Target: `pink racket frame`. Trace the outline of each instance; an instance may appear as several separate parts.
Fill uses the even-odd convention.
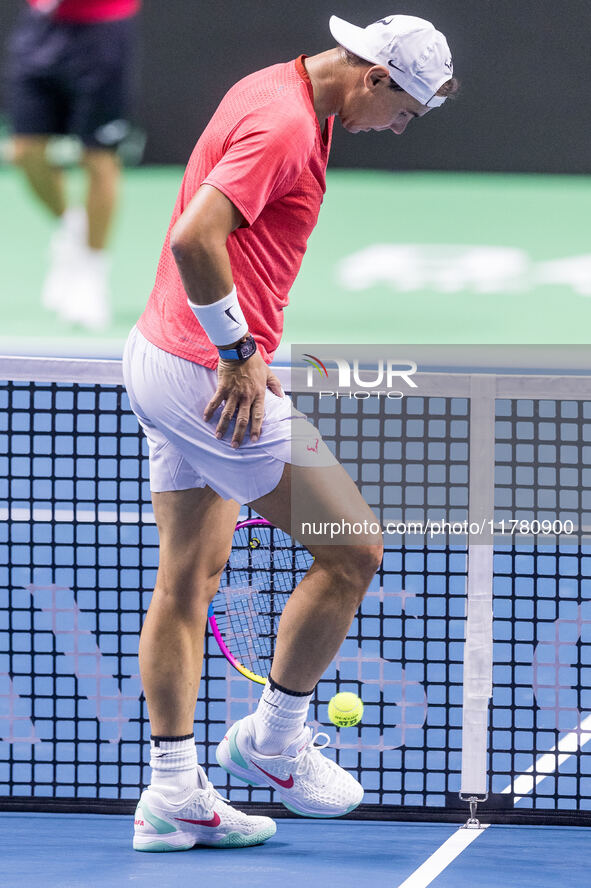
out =
[[[213,609],[213,604],[210,604],[208,611],[208,621],[212,632],[221,651],[230,664],[241,674],[252,681],[264,685],[267,679],[254,673],[239,662],[227,647],[218,627]],[[237,523],[235,530],[239,530],[246,527],[271,527],[270,522],[262,518],[252,518]]]

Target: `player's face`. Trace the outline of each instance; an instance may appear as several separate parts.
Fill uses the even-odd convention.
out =
[[[424,116],[430,109],[404,91],[395,90],[390,87],[390,79],[385,69],[371,69],[365,77],[363,87],[353,92],[343,106],[340,115],[341,122],[345,129],[353,133],[372,130],[379,131],[390,130],[398,135],[403,134],[410,121]],[[384,71],[386,76],[376,76],[372,71]]]

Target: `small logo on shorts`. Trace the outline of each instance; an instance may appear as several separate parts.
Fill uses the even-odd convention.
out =
[[[319,438],[317,438],[313,447],[309,445],[307,445],[307,451],[318,453],[319,442]]]

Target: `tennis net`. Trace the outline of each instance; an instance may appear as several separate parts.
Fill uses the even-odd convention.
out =
[[[480,541],[445,527],[435,534],[429,521],[465,522],[477,514],[493,521],[496,534],[479,542],[494,547],[493,692],[486,731],[490,819],[591,823],[591,551],[585,536],[591,510],[591,379],[581,376],[561,377],[455,373],[419,375],[418,392],[398,400],[319,397],[306,389],[291,392],[296,406],[311,418],[375,510],[398,526],[387,536],[383,563],[336,659],[319,684],[312,714],[318,730],[328,725],[327,702],[338,690],[354,690],[364,699],[365,717],[358,727],[331,731],[335,758],[363,782],[366,798],[357,816],[465,820],[467,806],[461,803],[463,662],[471,545]],[[150,500],[145,442],[126,398],[119,362],[0,357],[0,543],[0,807],[100,811],[130,811],[148,779],[149,724],[138,673],[137,650],[140,627],[154,586],[158,542]],[[271,790],[235,784],[216,764],[214,751],[227,726],[253,709],[261,690],[233,670],[209,636],[195,726],[201,759],[216,787],[240,804],[274,810]],[[541,532],[543,521],[573,522],[573,532],[564,535]],[[525,521],[534,533],[504,532],[513,521]]]

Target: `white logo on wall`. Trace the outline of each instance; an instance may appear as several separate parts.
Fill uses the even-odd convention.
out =
[[[535,262],[526,251],[515,247],[500,246],[404,244],[375,244],[347,256],[337,265],[337,277],[342,287],[349,290],[364,290],[376,285],[387,284],[401,293],[426,289],[442,293],[454,293],[466,290],[484,294],[524,292],[542,285],[566,286],[579,296],[591,296],[591,253],[543,262]]]

